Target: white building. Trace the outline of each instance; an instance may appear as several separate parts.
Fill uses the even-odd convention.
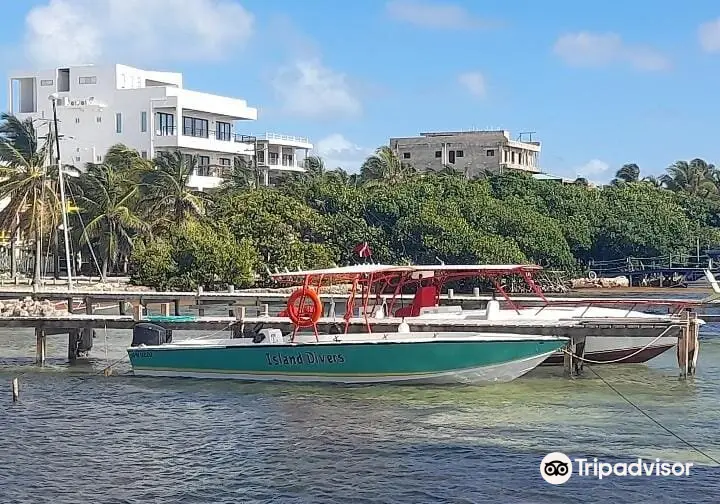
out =
[[[53,119],[52,96],[56,100],[62,162],[81,168],[88,162],[100,163],[109,147],[120,142],[137,150],[144,157],[153,158],[158,151],[178,149],[187,154],[197,155],[199,165],[189,185],[203,190],[217,187],[222,181],[221,176],[232,166],[234,157],[239,156],[249,160],[258,152],[258,166],[263,168],[266,183],[277,173],[285,171],[302,171],[303,160],[312,146],[307,138],[268,134],[258,136],[247,134],[244,124],[257,119],[257,110],[244,100],[183,89],[182,73],[147,71],[119,64],[106,66],[82,65],[35,72],[13,72],[9,80],[8,110],[20,118]]]

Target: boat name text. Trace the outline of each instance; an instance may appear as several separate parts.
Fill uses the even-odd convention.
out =
[[[281,353],[267,353],[265,354],[268,365],[272,366],[287,365],[320,364],[341,364],[345,362],[345,357],[341,354],[321,354],[313,352],[303,352],[303,353],[288,355]]]

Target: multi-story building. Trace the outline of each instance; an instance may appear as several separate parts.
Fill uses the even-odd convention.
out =
[[[148,71],[117,64],[105,66],[81,65],[34,72],[13,72],[10,78],[9,111],[21,118],[30,117],[46,121],[45,129],[53,117],[53,100],[56,105],[62,162],[81,168],[88,162],[100,163],[109,147],[120,142],[137,150],[144,157],[153,158],[159,150],[179,150],[186,154],[197,156],[198,165],[189,185],[203,190],[217,187],[233,164],[233,158],[237,156],[250,160],[258,153],[258,166],[265,170],[264,177],[266,184],[277,171],[302,171],[303,158],[312,147],[308,139],[269,134],[258,137],[246,133],[246,123],[257,119],[257,109],[249,106],[245,100],[204,93],[183,88],[183,76],[179,73]]]
[[[471,177],[488,170],[497,173],[502,173],[508,170],[520,170],[539,174],[539,156],[541,149],[541,142],[531,141],[512,140],[507,130],[491,131],[441,132],[421,133],[419,137],[390,138],[390,147],[402,161],[412,165],[416,169],[422,171],[440,170],[447,165],[462,171]]]

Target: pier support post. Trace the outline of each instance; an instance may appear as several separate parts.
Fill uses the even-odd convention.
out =
[[[568,345],[567,350],[564,354],[564,372],[565,376],[572,377],[579,376],[583,370],[585,343],[585,336],[572,336]]]
[[[170,316],[171,312],[171,307],[170,303],[162,303],[160,307],[161,309],[161,315],[164,316]]]
[[[67,310],[69,314],[73,314],[74,313],[73,309],[74,309],[73,303],[73,299],[74,298],[70,297],[68,298],[67,299]]]
[[[699,335],[699,325],[697,322],[697,313],[684,310],[681,315],[682,325],[680,335],[678,339],[677,350],[678,365],[680,369],[681,377],[685,378],[689,375],[694,375],[696,370],[697,358],[699,343],[698,337]]]
[[[453,299],[454,295],[454,289],[448,289],[447,292],[448,299]]]
[[[481,297],[480,296],[480,291],[479,287],[474,287],[473,290],[473,296],[477,298]]]
[[[78,343],[80,336],[80,331],[76,330],[71,330],[68,334],[68,359],[71,363],[76,361],[78,354],[77,350],[78,348]]]
[[[174,301],[174,308],[175,316],[180,316],[180,301],[181,300],[177,299],[175,300]]]
[[[36,364],[45,365],[47,347],[46,346],[46,334],[44,329],[40,328],[35,328],[36,342]]]
[[[119,314],[122,316],[126,315],[126,301],[124,300],[120,301],[119,300],[118,306],[119,304]]]

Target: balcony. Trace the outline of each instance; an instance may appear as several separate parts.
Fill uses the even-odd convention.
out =
[[[313,145],[307,137],[283,135],[272,133],[266,133],[259,135],[255,135],[258,141],[264,141],[272,144],[288,146],[307,149],[312,149]]]
[[[254,138],[246,135],[237,135],[226,132],[218,132],[210,130],[190,130],[186,129],[182,131],[175,127],[155,128],[154,147],[159,148],[171,148],[197,150],[223,153],[237,155],[253,155],[255,150],[254,143]]]
[[[264,158],[258,158],[258,166],[271,170],[301,172],[306,172],[302,165],[298,163],[296,158],[291,159],[285,158],[281,159],[278,157],[271,156],[267,162]],[[262,151],[258,153],[262,155]]]
[[[207,189],[216,189],[232,174],[232,166],[224,165],[211,164],[209,165],[198,165],[188,181],[188,186],[203,191]]]

